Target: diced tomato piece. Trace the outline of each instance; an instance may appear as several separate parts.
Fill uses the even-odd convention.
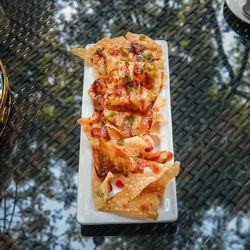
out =
[[[152,124],[152,118],[150,117],[146,117],[148,118],[143,118],[141,121],[141,128],[146,129],[150,129],[150,128]]]
[[[96,95],[94,99],[94,101],[96,109],[101,110],[105,107],[104,106],[105,98],[101,95]]]
[[[154,163],[152,164],[153,170],[154,173],[159,173],[160,171],[160,169],[157,163]]]
[[[149,166],[149,163],[147,161],[143,160],[142,160],[137,164],[140,165],[141,168],[144,168]]]
[[[101,137],[106,139],[107,140],[111,139],[110,138],[109,134],[108,133],[106,125],[104,125],[103,127],[102,125],[101,132]]]
[[[145,48],[144,46],[138,43],[134,42],[131,43],[130,51],[135,54],[138,54],[142,52]]]
[[[147,119],[142,119],[141,122],[141,127],[144,129],[148,129],[148,123]]]
[[[166,159],[165,162],[168,162],[169,161],[173,158],[173,154],[172,153],[168,151],[167,154],[168,154]]]
[[[155,47],[148,47],[145,49],[152,51],[156,51],[158,49]]]
[[[141,208],[143,211],[148,211],[149,209],[148,205],[147,204],[143,204],[142,203]]]
[[[144,171],[144,169],[139,167],[138,164],[133,170],[132,172],[135,173],[141,173],[141,175]]]
[[[98,48],[96,52],[99,56],[103,57],[103,53],[102,53],[104,49],[104,47],[100,48]]]
[[[145,79],[143,83],[142,82],[142,86],[146,88],[147,89],[152,89],[154,85],[154,80],[151,75],[146,72],[145,73]]]
[[[119,188],[123,188],[124,186],[123,182],[121,180],[117,180],[116,182],[116,186]]]
[[[92,128],[91,131],[92,136],[95,137],[99,137],[97,138],[101,137],[101,130],[98,128]]]
[[[145,148],[145,152],[150,152],[153,148],[152,144],[151,146],[149,146]]]
[[[127,203],[123,203],[122,206],[124,208],[128,208],[128,204]]]
[[[147,161],[143,160],[141,160],[136,166],[132,172],[135,173],[143,173],[144,172],[144,168],[149,166],[149,163]]]

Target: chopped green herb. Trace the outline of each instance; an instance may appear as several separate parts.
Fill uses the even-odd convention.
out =
[[[150,51],[145,50],[147,51],[144,51],[142,55],[143,55],[144,60],[149,60],[155,57],[153,55]]]
[[[100,192],[98,192],[95,194],[99,197],[103,198],[104,196],[104,194]]]
[[[132,112],[131,115],[126,118],[127,120],[130,124],[134,123],[135,119],[135,116]]]
[[[123,52],[124,53],[127,55],[129,54],[129,50],[125,48],[121,48],[121,49]]]
[[[114,122],[116,115],[116,113],[112,111],[107,115],[107,119],[112,122]]]
[[[137,129],[133,129],[132,132],[133,137],[134,136],[138,134],[139,134],[139,130]]]
[[[124,144],[124,139],[120,139],[116,141],[118,142],[116,143],[120,146],[123,146]]]
[[[139,38],[141,40],[143,40],[147,37],[145,35],[141,35]]]
[[[158,216],[158,212],[153,219],[156,220],[157,220]]]
[[[119,170],[123,170],[123,164],[121,163],[119,163],[118,168]]]
[[[139,106],[140,104],[140,100],[136,99],[130,101],[136,106]]]
[[[153,58],[154,58],[152,54],[153,53],[148,53],[150,54],[143,55],[143,57],[145,60],[149,60]]]
[[[99,154],[99,161],[101,165],[105,163],[104,162],[108,161],[109,159],[107,156],[107,155],[100,153]]]

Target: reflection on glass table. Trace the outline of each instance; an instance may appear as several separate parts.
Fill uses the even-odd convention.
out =
[[[0,54],[8,73],[16,109],[20,114],[20,121],[15,123],[13,147],[7,155],[0,146],[0,169],[2,179],[6,185],[0,184],[0,237],[6,239],[13,249],[51,248],[56,249],[93,249],[97,244],[100,249],[113,249],[119,247],[125,249],[167,249],[245,249],[249,249],[249,217],[247,213],[249,176],[247,177],[249,132],[249,80],[250,74],[249,47],[228,25],[223,16],[224,0],[204,1],[163,1],[159,0],[148,3],[142,0],[92,1],[64,0],[48,1],[17,0],[0,2],[5,14],[5,21],[0,17],[0,27],[7,26],[2,31],[0,38]],[[169,44],[169,58],[171,81],[171,96],[175,155],[182,163],[180,175],[177,179],[177,191],[179,218],[174,229],[169,232],[152,229],[148,234],[140,234],[135,230],[133,235],[126,236],[124,231],[118,235],[108,236],[103,240],[94,227],[88,230],[88,236],[91,232],[94,238],[82,237],[80,225],[76,221],[76,207],[79,137],[80,128],[75,121],[80,117],[81,103],[83,66],[82,62],[67,53],[70,47],[80,47],[99,40],[106,35],[116,36],[123,35],[128,31],[147,34],[155,39],[166,39]]]

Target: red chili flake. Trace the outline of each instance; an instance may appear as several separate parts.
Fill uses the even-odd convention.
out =
[[[120,54],[120,50],[119,49],[115,49],[112,54],[112,56],[118,56]]]
[[[103,57],[102,51],[104,50],[104,47],[100,48],[98,48],[96,52],[100,57]]]
[[[145,48],[144,46],[138,43],[132,42],[131,45],[130,49],[132,53],[137,54],[141,53]]]
[[[128,208],[128,204],[127,203],[123,203],[122,206],[124,208]]]
[[[154,80],[146,71],[145,73],[145,81],[143,83],[143,87],[147,88],[148,89],[152,89],[154,85]]]
[[[91,87],[95,93],[97,93],[102,92],[105,87],[106,87],[105,84],[106,86],[104,79],[100,78],[99,78],[95,80]]]
[[[117,180],[116,182],[116,186],[119,188],[123,188],[124,186],[123,182],[121,180]]]
[[[160,171],[160,169],[157,163],[154,163],[152,164],[153,170],[154,173],[159,173]]]
[[[147,204],[143,204],[142,203],[141,208],[143,211],[148,211],[149,209],[148,205]]]

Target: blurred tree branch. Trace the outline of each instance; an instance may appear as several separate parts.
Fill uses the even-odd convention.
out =
[[[235,91],[240,84],[241,83],[241,79],[245,70],[246,66],[248,62],[248,58],[250,49],[249,47],[247,47],[244,52],[244,54],[241,62],[241,66],[237,75],[232,79],[231,80],[229,84],[231,87],[232,85],[232,87],[228,95],[229,96],[235,92]]]
[[[10,221],[8,226],[7,231],[8,232],[11,226],[15,210],[17,200],[18,184],[19,183],[15,182],[15,193],[14,202],[13,209],[11,215]]]
[[[211,14],[210,20],[212,20],[212,22],[211,22],[215,32],[215,39],[217,43],[218,47],[218,52],[221,57],[225,67],[226,67],[229,73],[231,79],[234,79],[235,77],[234,71],[233,70],[231,66],[225,53],[224,49],[222,45],[222,37],[218,22],[215,11],[212,5],[213,1],[207,1],[206,6],[211,13],[210,16]]]

